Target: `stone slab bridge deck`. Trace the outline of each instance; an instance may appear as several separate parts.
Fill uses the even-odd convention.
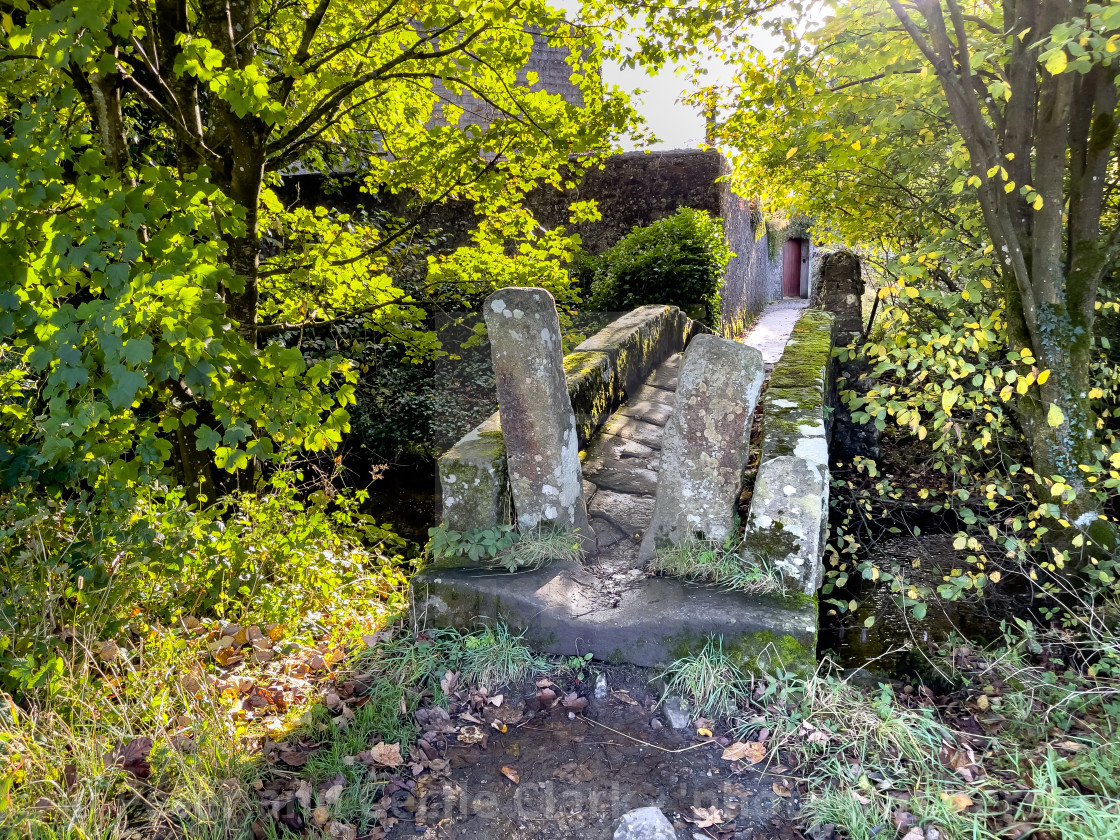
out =
[[[657,667],[698,649],[713,635],[750,667],[809,671],[816,663],[817,604],[827,513],[828,464],[827,425],[832,317],[821,311],[780,305],[762,314],[753,327],[762,351],[715,336],[672,306],[647,306],[625,315],[560,359],[558,325],[551,297],[541,289],[504,289],[488,300],[487,319],[494,351],[500,411],[461,440],[440,461],[445,526],[464,533],[513,522],[524,534],[544,524],[578,532],[586,557],[513,574],[460,559],[428,564],[412,581],[413,617],[418,625],[469,628],[501,619],[542,652],[567,655],[592,653],[604,660]],[[786,594],[759,596],[649,573],[653,553],[699,536],[719,540],[734,534],[754,410],[766,374],[770,383],[762,397],[762,450],[744,536],[748,550],[784,573]]]

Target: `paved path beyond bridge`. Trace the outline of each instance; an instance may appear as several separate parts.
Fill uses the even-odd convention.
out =
[[[739,340],[743,343],[759,350],[763,357],[765,371],[768,376],[782,355],[795,324],[802,313],[808,306],[808,301],[803,299],[787,299],[772,303],[766,306]]]

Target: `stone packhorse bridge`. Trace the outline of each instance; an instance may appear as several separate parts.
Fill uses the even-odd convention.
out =
[[[455,445],[440,461],[445,526],[468,533],[511,522],[525,535],[544,525],[574,534],[583,557],[512,574],[459,559],[429,564],[412,582],[413,616],[421,625],[475,628],[480,621],[501,619],[542,652],[568,655],[592,653],[601,660],[658,666],[700,648],[708,636],[722,636],[724,647],[750,666],[806,671],[816,664],[817,606],[828,509],[832,315],[798,304],[791,335],[771,373],[757,349],[710,333],[673,306],[645,306],[620,318],[561,358],[559,321],[551,295],[539,288],[507,288],[490,295],[485,312],[495,365],[500,410]],[[658,552],[695,544],[698,538],[734,546],[746,565],[755,562],[781,574],[778,593],[756,594],[648,572]],[[753,418],[761,414],[758,468],[745,489]]]

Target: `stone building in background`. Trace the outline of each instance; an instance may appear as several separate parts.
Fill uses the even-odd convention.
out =
[[[531,90],[541,90],[560,95],[569,103],[577,107],[582,107],[584,103],[582,91],[571,79],[572,68],[569,62],[573,50],[579,43],[573,29],[571,43],[550,43],[548,35],[535,29],[532,33],[533,43],[528,63],[518,72],[518,83],[527,84],[530,73],[535,74],[536,82],[531,86]],[[430,125],[434,127],[446,126],[450,122],[444,117],[446,106],[453,105],[462,108],[463,112],[457,123],[461,127],[472,125],[486,127],[500,116],[500,111],[493,105],[467,90],[460,94],[451,92],[438,80],[434,80],[433,90],[440,99],[434,110]]]

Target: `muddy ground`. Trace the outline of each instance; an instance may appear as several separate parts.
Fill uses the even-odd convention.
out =
[[[714,838],[718,840],[801,837],[791,823],[798,806],[798,786],[785,767],[723,760],[724,749],[734,738],[712,723],[713,735],[700,734],[695,724],[675,731],[657,705],[645,672],[635,668],[603,669],[609,689],[606,698],[594,697],[594,674],[584,673],[585,680],[540,680],[505,690],[500,708],[461,691],[448,721],[421,721],[424,741],[448,763],[395,787],[392,814],[398,820],[387,836],[392,840],[536,840],[540,838],[611,838],[620,817],[629,809],[657,805],[676,826],[679,838]]]

